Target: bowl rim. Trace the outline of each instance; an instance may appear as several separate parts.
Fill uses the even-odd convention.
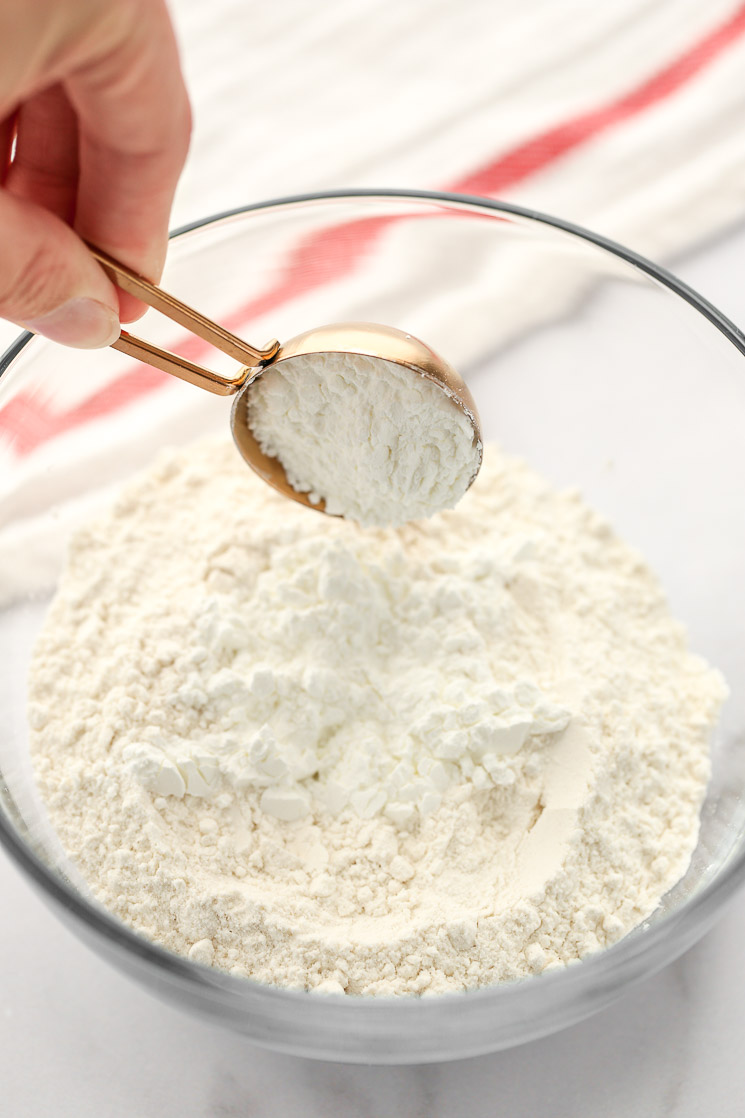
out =
[[[745,355],[745,333],[703,296],[665,268],[609,238],[564,219],[509,202],[458,193],[388,188],[326,190],[287,196],[232,208],[179,226],[168,234],[170,239],[249,213],[309,203],[360,199],[373,200],[439,202],[469,210],[500,213],[556,229],[584,241],[620,259],[650,277],[687,302],[723,334],[741,354]],[[35,854],[0,810],[0,842],[12,859],[49,898],[89,930],[151,966],[207,990],[219,987],[239,995],[242,1002],[285,1001],[288,1006],[308,1005],[312,991],[275,987],[199,964],[151,942],[67,884]],[[607,981],[609,969],[621,970],[665,939],[676,924],[687,923],[694,913],[707,912],[711,920],[745,878],[745,848],[730,859],[717,876],[676,909],[651,925],[644,922],[614,945],[581,959],[581,964],[538,976],[542,987],[570,992],[591,986],[596,975]],[[335,1005],[337,1014],[387,1014],[395,1002],[397,1014],[415,1014],[418,1020],[437,1017],[443,1004],[461,1003],[465,994],[471,1005],[514,999],[522,990],[535,988],[534,976],[464,991],[444,993],[432,998],[383,996],[353,997],[343,994],[324,994],[323,1004]],[[24,330],[0,358],[0,377],[10,368],[35,335]],[[643,972],[652,974],[690,945],[686,945]],[[702,934],[709,925],[702,919]]]

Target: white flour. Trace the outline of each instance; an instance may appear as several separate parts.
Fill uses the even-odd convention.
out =
[[[29,688],[33,759],[42,792],[63,842],[103,904],[151,938],[192,958],[272,983],[358,993],[438,992],[498,981],[566,963],[613,942],[647,916],[686,868],[698,833],[698,812],[708,776],[708,739],[726,690],[720,676],[687,651],[684,629],[671,618],[659,587],[639,557],[571,492],[558,493],[522,464],[488,447],[483,470],[457,510],[396,530],[366,530],[295,507],[254,477],[227,443],[212,441],[163,456],[152,470],[127,488],[110,513],[79,533],[34,657]]]
[[[475,476],[481,460],[481,445],[474,442],[473,426],[459,407],[435,384],[394,363],[358,354],[332,352],[289,358],[264,372],[251,389],[249,400],[249,424],[264,454],[280,459],[292,488],[309,495],[314,504],[325,499],[327,512],[353,519],[364,525],[397,525],[456,506]]]

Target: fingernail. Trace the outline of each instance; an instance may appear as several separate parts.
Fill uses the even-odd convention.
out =
[[[46,315],[29,320],[25,324],[28,330],[65,345],[81,348],[97,348],[109,345],[116,340],[120,332],[120,322],[110,306],[89,297],[78,297],[70,300]]]

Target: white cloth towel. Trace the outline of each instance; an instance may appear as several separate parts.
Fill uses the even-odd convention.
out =
[[[321,5],[304,0],[267,4],[261,0],[171,0],[194,108],[195,137],[173,210],[174,226],[251,201],[329,188],[360,187],[440,188],[506,199],[572,219],[656,258],[665,258],[726,227],[745,214],[745,6],[728,0],[617,0],[589,6],[585,0],[471,0],[465,5],[443,0],[342,0]],[[20,416],[18,400],[7,403],[0,383],[0,465],[14,461],[13,490],[47,476],[45,438],[62,439],[76,477],[87,469],[90,409],[80,405],[80,377],[56,395],[48,435],[29,440],[13,438]],[[149,378],[147,414],[151,420],[168,388],[153,392]],[[382,274],[395,231],[375,245]],[[0,502],[0,524],[12,516],[15,499]],[[0,347],[18,331],[0,323]],[[59,380],[75,355],[59,353]]]

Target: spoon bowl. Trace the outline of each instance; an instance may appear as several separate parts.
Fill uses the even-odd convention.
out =
[[[341,323],[315,328],[300,334],[282,345],[276,355],[257,369],[253,370],[235,397],[231,413],[231,427],[234,440],[245,461],[266,482],[285,496],[317,511],[326,512],[324,500],[313,503],[308,494],[294,489],[289,482],[283,464],[276,458],[267,456],[261,449],[248,421],[251,389],[264,372],[296,358],[340,352],[364,355],[382,363],[394,363],[436,384],[467,417],[473,429],[474,444],[479,450],[479,469],[482,457],[482,442],[480,421],[474,400],[461,376],[425,343],[408,333],[391,327],[368,323]],[[478,472],[478,468],[471,479],[471,485]],[[386,374],[381,363],[381,376]]]

